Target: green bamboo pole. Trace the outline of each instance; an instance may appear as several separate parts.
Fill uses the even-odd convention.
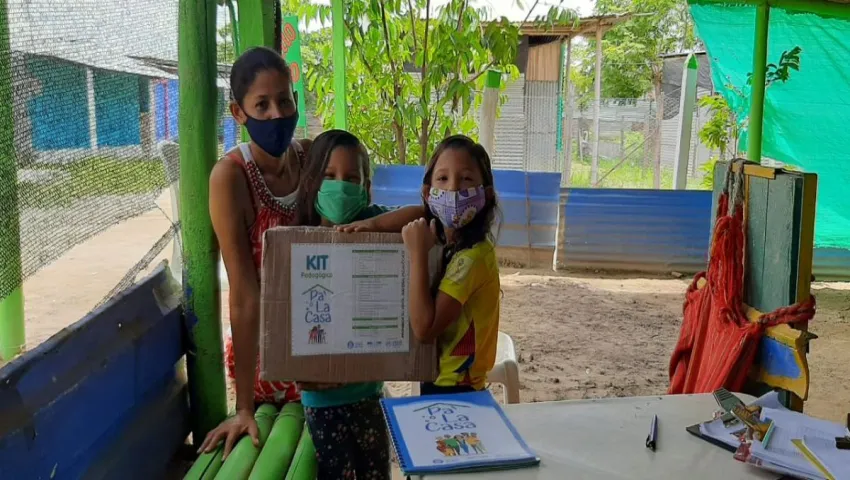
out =
[[[262,46],[273,48],[275,44],[275,23],[274,8],[275,2],[272,0],[238,0],[238,24],[240,39],[240,47],[247,50],[253,47]]]
[[[203,454],[198,457],[187,474],[182,480],[213,480],[220,470],[222,465],[223,446],[219,446],[215,451]]]
[[[237,20],[240,40],[238,55],[253,47],[264,46],[272,49],[275,43],[274,0],[237,0],[238,10]],[[250,138],[246,129],[241,128],[243,142],[249,142]]]
[[[301,436],[294,458],[287,474],[284,480],[315,480],[318,468],[317,464],[315,448],[307,425],[305,423]]]
[[[187,358],[194,441],[199,444],[208,432],[225,418],[227,410],[223,362],[218,275],[218,249],[209,214],[209,177],[217,156],[216,111],[216,0],[179,0],[178,72],[179,76],[179,142],[180,156],[179,201],[183,248],[183,302],[184,314],[191,328],[193,348]]]
[[[347,129],[347,113],[346,80],[345,39],[344,9],[343,0],[332,0],[333,67],[334,81],[334,108],[335,128],[345,130]]]
[[[231,28],[231,34],[234,56],[236,59],[242,52],[241,45],[240,30],[236,10],[234,4],[234,0],[226,0],[226,5],[228,9],[229,17]]]
[[[285,477],[293,460],[305,422],[303,407],[300,403],[289,403],[284,406],[274,424],[267,440],[255,463],[248,480],[279,480]]]
[[[244,480],[248,478],[256,461],[268,438],[278,412],[277,408],[270,404],[264,404],[257,410],[255,417],[259,432],[259,447],[255,447],[252,440],[249,436],[245,436],[240,439],[222,466],[215,478],[221,480]]]
[[[751,84],[752,89],[749,119],[747,156],[750,161],[760,163],[762,157],[763,123],[765,92],[765,84],[767,64],[767,55],[769,31],[769,19],[770,7],[766,5],[756,6],[756,18],[753,57],[753,72]]]
[[[2,212],[0,216],[0,284],[0,360],[8,361],[23,351],[25,344],[24,306],[22,280],[22,263],[20,246],[19,201],[17,163],[14,144],[13,98],[9,22],[7,0],[0,0],[0,208]]]

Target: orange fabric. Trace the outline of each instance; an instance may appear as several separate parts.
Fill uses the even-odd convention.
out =
[[[732,391],[741,391],[752,368],[760,340],[766,327],[779,324],[807,321],[813,317],[815,309],[814,297],[803,304],[795,305],[762,316],[757,324],[747,318],[743,301],[744,255],[743,208],[737,208],[733,216],[726,215],[729,198],[724,193],[720,198],[708,270],[697,275],[687,291],[684,307],[684,318],[679,338],[669,365],[670,384],[668,394],[710,393],[722,387]],[[701,278],[707,279],[703,289],[696,289]]]

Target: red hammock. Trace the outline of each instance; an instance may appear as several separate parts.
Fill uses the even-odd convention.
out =
[[[808,321],[815,315],[815,301],[813,296],[806,302],[779,309],[771,313],[762,315],[756,324],[747,318],[743,301],[744,262],[743,257],[745,242],[743,224],[743,214],[740,176],[736,175],[737,189],[733,185],[734,212],[729,213],[729,187],[730,173],[727,173],[725,189],[720,197],[707,272],[698,273],[687,290],[684,307],[684,318],[679,338],[669,364],[670,384],[668,394],[710,393],[722,387],[734,392],[743,388],[753,364],[759,343],[766,327],[775,325]],[[707,280],[703,288],[696,288],[701,279]]]

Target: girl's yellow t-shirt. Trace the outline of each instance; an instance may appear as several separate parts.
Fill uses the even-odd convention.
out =
[[[488,241],[482,241],[470,248],[457,252],[449,263],[438,289],[463,304],[462,312],[458,320],[450,325],[438,339],[440,370],[435,385],[440,386],[470,385],[477,389],[484,388],[487,374],[494,366],[496,355],[499,326],[499,314],[501,291],[498,265],[494,245]]]

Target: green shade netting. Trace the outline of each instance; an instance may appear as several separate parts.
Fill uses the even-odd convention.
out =
[[[792,71],[788,82],[771,84],[766,92],[764,116],[763,156],[818,174],[818,195],[815,242],[818,247],[850,248],[850,133],[850,21],[823,17],[814,14],[789,12],[774,7],[770,11],[768,63],[778,63],[782,52],[798,46],[802,47],[800,71]],[[710,61],[715,90],[724,96],[740,120],[748,117],[750,89],[747,85],[748,74],[752,71],[756,13],[754,7],[701,3],[693,0],[691,9],[699,37],[705,44]],[[746,150],[746,131],[740,140],[741,152]]]

